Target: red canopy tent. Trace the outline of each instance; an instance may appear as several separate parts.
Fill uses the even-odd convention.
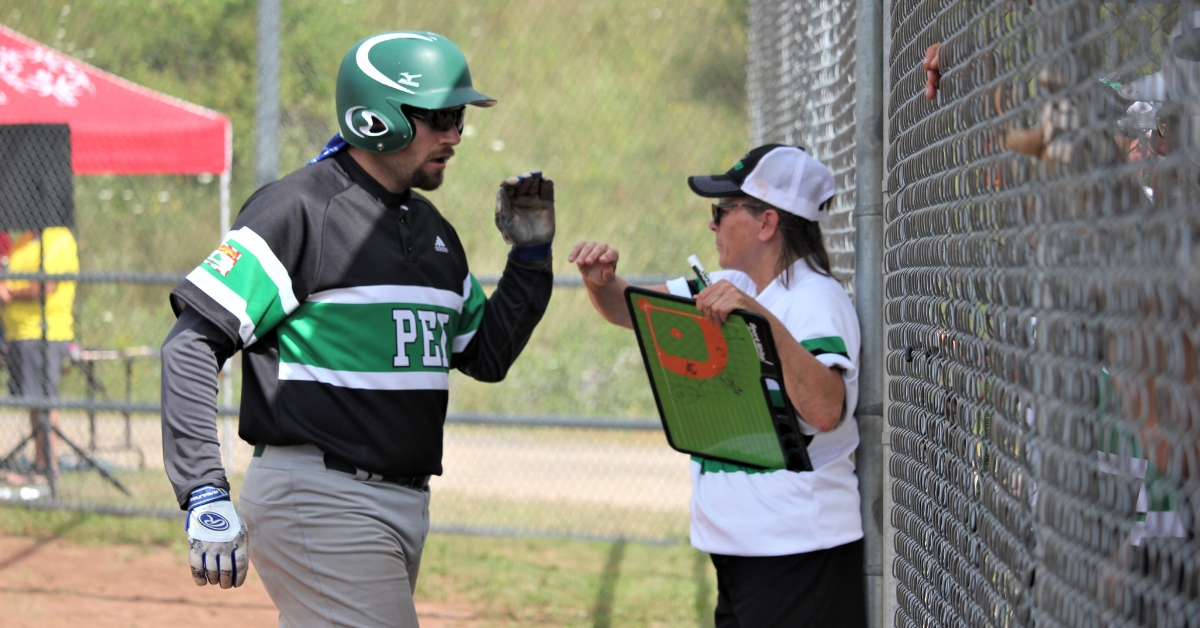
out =
[[[220,174],[220,227],[223,235],[230,226],[229,189],[232,152],[232,132],[228,118],[215,112],[143,87],[62,54],[0,24],[0,124],[66,124],[70,127],[72,171],[73,175]],[[226,417],[226,431],[232,433],[231,419]],[[226,389],[226,406],[232,403],[229,396],[231,388]]]
[[[221,174],[223,227],[228,213],[228,179],[232,153],[231,124],[226,116],[143,87],[66,56],[0,24],[0,124],[65,123],[71,128],[72,170],[75,174],[143,175],[154,174]]]

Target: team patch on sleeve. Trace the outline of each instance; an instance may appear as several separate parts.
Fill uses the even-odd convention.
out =
[[[204,263],[223,277],[227,276],[241,257],[241,252],[229,244],[223,242],[215,251],[207,257]]]
[[[251,345],[298,307],[290,276],[267,242],[251,229],[244,227],[229,233],[222,244],[188,275],[187,279],[231,314],[239,320],[239,335],[244,346]]]

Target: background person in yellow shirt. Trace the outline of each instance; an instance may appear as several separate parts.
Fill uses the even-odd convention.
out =
[[[9,280],[0,283],[0,299],[4,304],[2,319],[8,343],[7,358],[10,395],[26,397],[57,397],[63,363],[67,356],[69,343],[75,339],[73,309],[76,285],[73,281],[44,281],[45,305],[44,316],[41,302],[43,281]],[[77,243],[67,227],[50,227],[41,232],[27,231],[14,238],[14,246],[9,255],[8,274],[43,272],[47,274],[78,274],[79,268]],[[36,468],[39,473],[57,475],[57,462],[53,454],[54,438],[34,438],[36,445]],[[34,408],[30,413],[31,427],[36,433],[40,410]],[[51,425],[58,426],[58,411],[51,410],[49,416]],[[47,345],[43,355],[43,324]],[[50,452],[45,452],[46,444],[50,444]]]

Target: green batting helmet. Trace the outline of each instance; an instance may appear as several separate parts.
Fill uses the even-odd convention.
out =
[[[402,105],[432,110],[456,107],[469,104],[484,107],[495,105],[495,100],[475,91],[466,60],[458,46],[443,36],[430,32],[399,31],[375,35],[361,41],[351,48],[342,61],[336,83],[336,105],[341,136],[350,145],[378,153],[399,151],[411,142],[414,132],[412,122],[402,110]]]

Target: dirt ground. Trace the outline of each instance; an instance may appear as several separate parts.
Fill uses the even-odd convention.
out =
[[[211,625],[225,628],[278,626],[278,614],[256,574],[252,571],[243,587],[226,591],[215,587],[197,587],[189,576],[185,557],[159,547],[109,546],[85,546],[58,539],[35,539],[0,535],[0,622],[7,628],[57,628],[65,626],[87,626],[91,628],[146,628],[179,625]],[[417,603],[422,628],[470,628],[479,624],[471,608]]]

